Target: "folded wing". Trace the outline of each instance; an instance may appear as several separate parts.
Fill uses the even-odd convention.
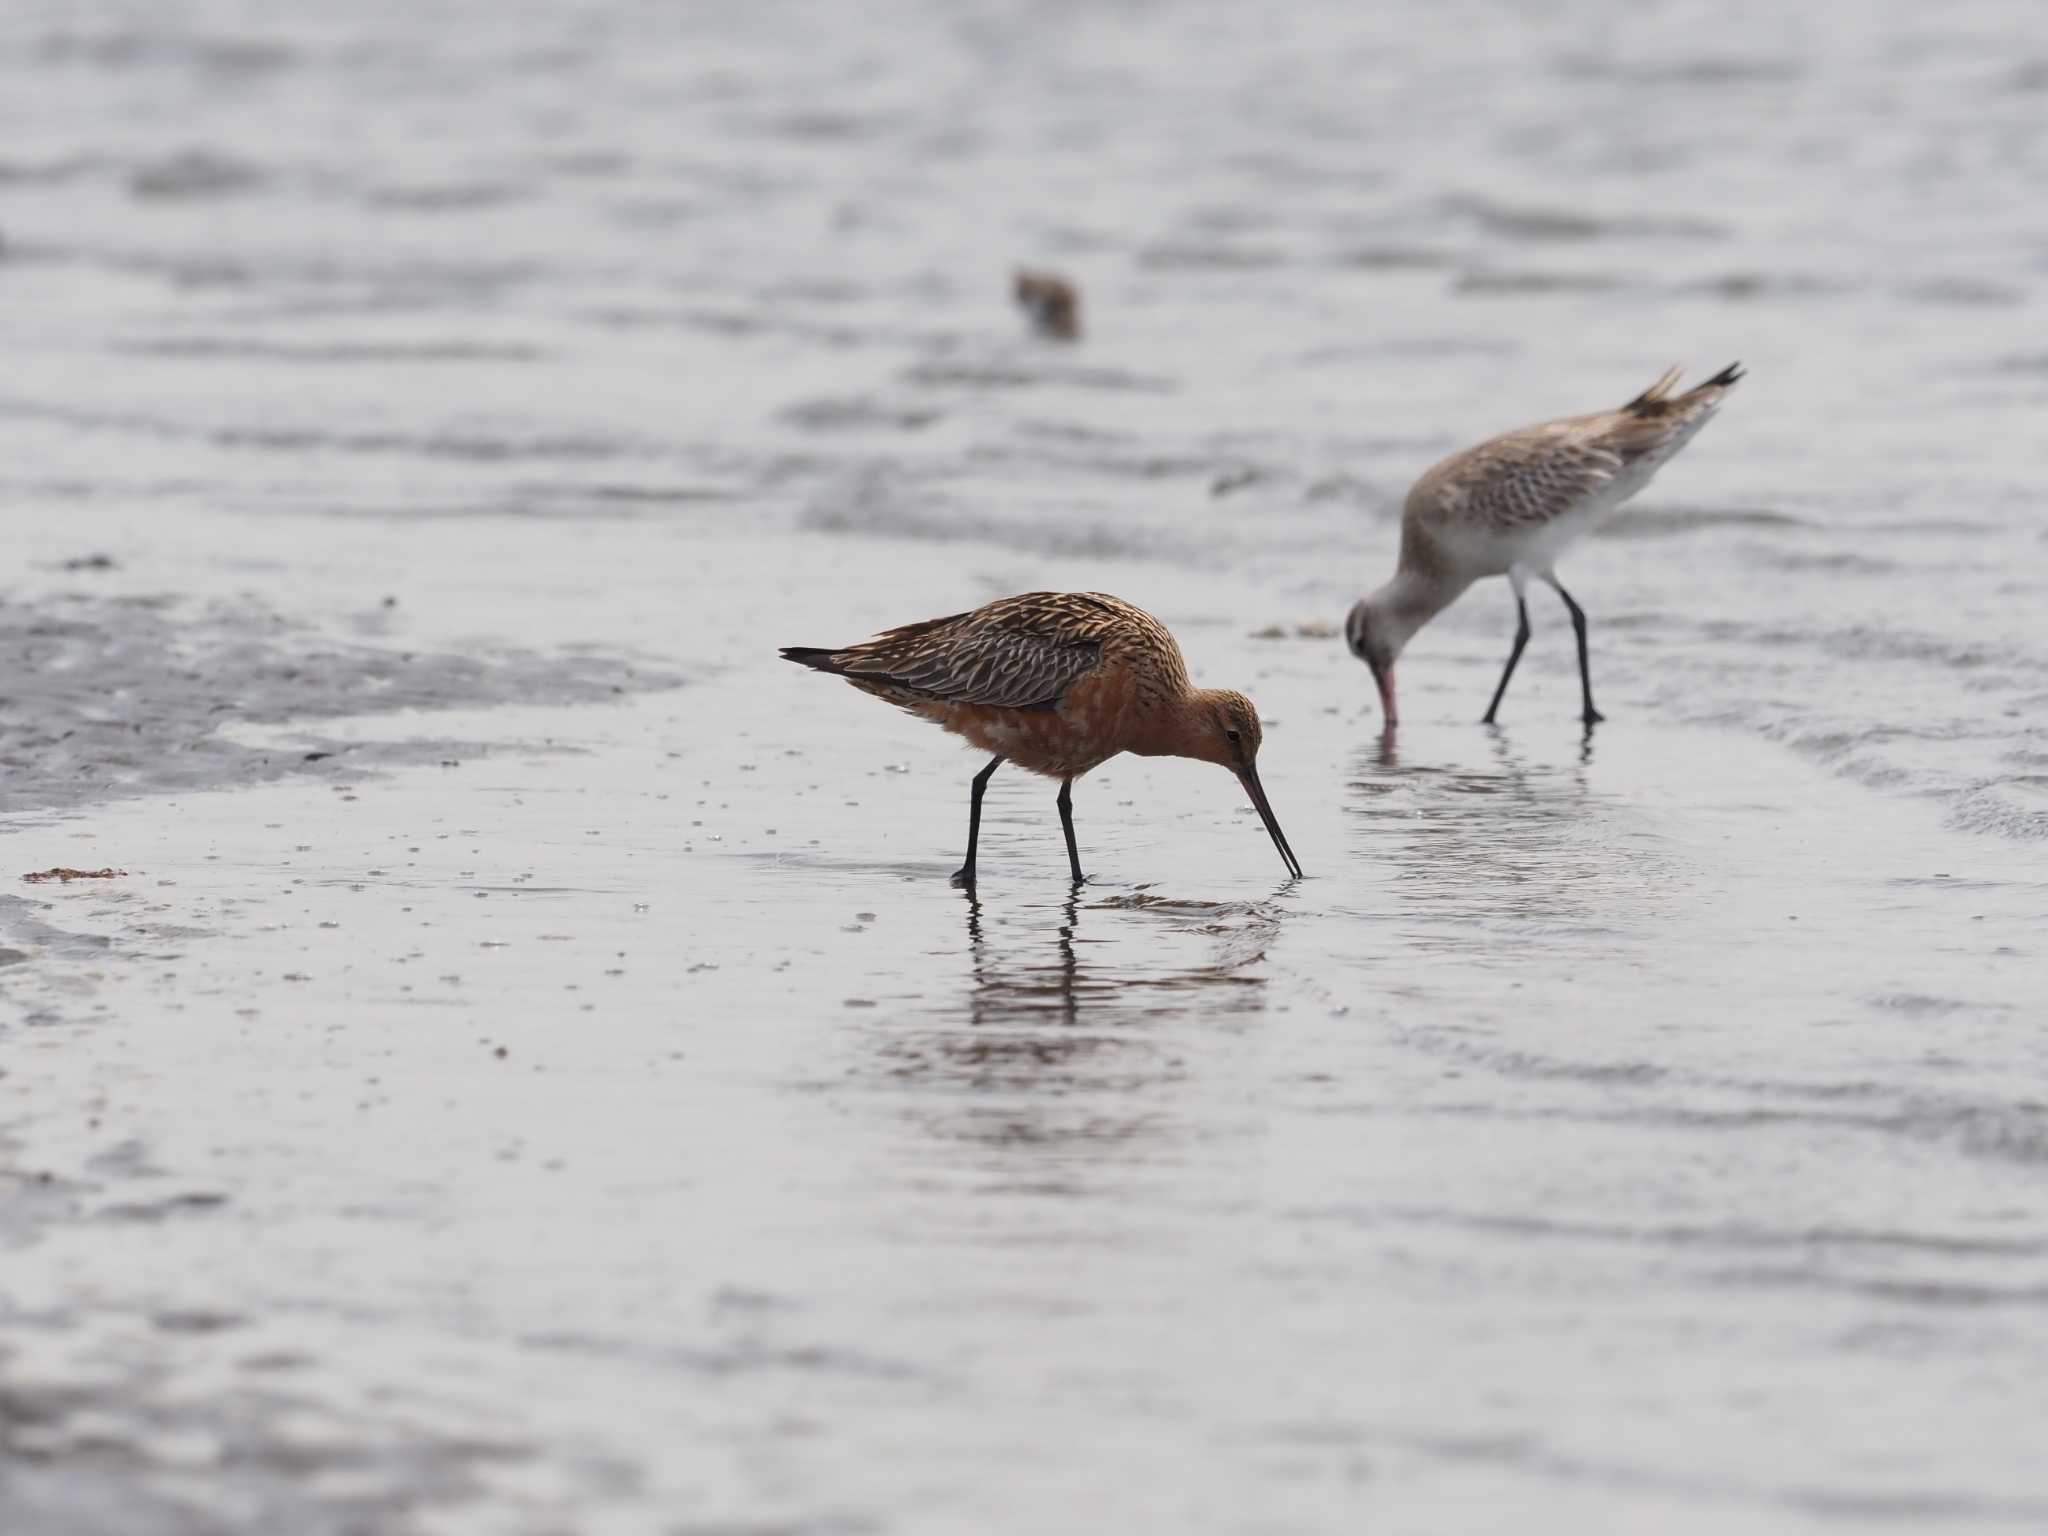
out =
[[[890,688],[934,700],[1018,709],[1053,708],[1069,688],[1098,664],[1102,648],[1098,638],[1079,632],[1056,609],[1030,601],[1040,594],[1029,594],[975,611],[905,626],[832,654],[830,669],[860,684]]]

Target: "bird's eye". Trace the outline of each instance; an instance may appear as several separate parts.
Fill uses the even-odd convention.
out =
[[[1226,729],[1225,735],[1227,740],[1234,744],[1239,743],[1241,739],[1240,732],[1235,729]]]

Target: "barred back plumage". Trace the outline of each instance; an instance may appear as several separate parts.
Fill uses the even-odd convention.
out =
[[[1127,668],[1138,691],[1148,699],[1174,698],[1187,690],[1188,676],[1178,645],[1162,624],[1139,608],[1106,594],[1040,591],[999,599],[975,610],[894,628],[856,645],[826,653],[830,671],[871,692],[908,706],[934,701],[1026,710],[1055,708],[1075,682],[1103,665]]]
[[[1708,421],[1729,389],[1743,376],[1739,365],[1733,365],[1683,395],[1671,394],[1681,371],[1673,367],[1641,394],[1617,409],[1563,418],[1505,432],[1452,455],[1426,471],[1411,490],[1404,508],[1404,535],[1411,525],[1426,534],[1434,525],[1469,525],[1480,531],[1510,531],[1547,523],[1598,499],[1617,504],[1636,491]]]

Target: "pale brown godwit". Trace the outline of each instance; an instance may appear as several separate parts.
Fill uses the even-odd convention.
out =
[[[1737,363],[1688,391],[1674,393],[1681,371],[1673,367],[1645,392],[1616,409],[1553,420],[1501,434],[1443,460],[1420,477],[1406,498],[1396,575],[1353,607],[1345,624],[1348,647],[1373,671],[1388,727],[1397,722],[1393,664],[1411,638],[1477,579],[1506,574],[1516,597],[1518,624],[1510,655],[1483,720],[1491,725],[1531,632],[1524,593],[1531,576],[1553,588],[1563,600],[1574,627],[1582,692],[1582,719],[1589,726],[1602,719],[1591,697],[1586,614],[1556,577],[1554,566],[1565,550],[1636,492],[1699,431],[1743,374]]]
[[[1038,334],[1062,340],[1077,340],[1080,334],[1080,297],[1075,285],[1059,274],[1040,270],[1020,269],[1015,272],[1013,290],[1016,302],[1024,310]]]
[[[1260,720],[1252,702],[1239,692],[1192,688],[1178,644],[1155,617],[1104,594],[1035,592],[997,600],[973,611],[903,626],[844,649],[782,648],[782,657],[834,675],[950,730],[995,756],[972,780],[967,854],[953,882],[974,885],[981,804],[987,781],[1004,761],[1062,781],[1057,801],[1074,882],[1083,881],[1071,812],[1071,782],[1120,753],[1182,756],[1225,766],[1238,776],[1293,877],[1302,872],[1271,810],[1255,765],[1261,742]]]

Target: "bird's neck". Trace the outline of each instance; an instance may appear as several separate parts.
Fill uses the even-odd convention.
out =
[[[1367,597],[1366,602],[1381,618],[1383,631],[1392,643],[1392,649],[1396,655],[1420,629],[1458,597],[1469,583],[1458,579],[1446,572],[1431,572],[1404,566],[1388,581]]]
[[[1127,750],[1139,756],[1177,756],[1206,761],[1225,762],[1223,738],[1214,723],[1221,696],[1218,690],[1192,689],[1150,711],[1133,734],[1133,743]]]

